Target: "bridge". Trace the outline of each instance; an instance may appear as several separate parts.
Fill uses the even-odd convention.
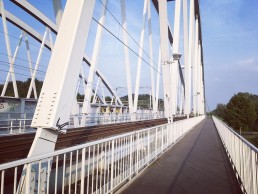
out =
[[[140,1],[84,0],[55,0],[43,2],[20,0],[0,0],[0,12],[2,24],[0,28],[1,50],[0,84],[1,88],[0,109],[0,193],[146,193],[258,193],[258,149],[218,118],[206,115],[206,104],[203,49],[201,15],[199,0],[144,0]]]

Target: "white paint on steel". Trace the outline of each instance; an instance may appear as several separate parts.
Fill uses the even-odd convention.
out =
[[[31,59],[31,55],[30,50],[29,43],[28,39],[27,34],[26,32],[22,32],[23,34],[24,40],[25,38],[26,47],[27,55],[29,66],[30,74],[32,79],[33,73],[33,69]],[[32,83],[32,87],[34,94],[34,98],[37,99],[38,97],[35,83],[35,79]]]
[[[156,84],[156,93],[155,97],[156,97],[155,105],[153,111],[154,109],[154,113],[157,113],[158,111],[159,95],[160,80],[161,68],[161,51],[159,46],[158,64],[158,70]]]
[[[176,59],[174,58],[170,68],[171,74],[171,92],[172,108],[172,115],[176,115],[177,107],[177,100],[178,86],[177,84],[179,72],[179,59]],[[180,32],[180,24],[181,6],[181,0],[177,0],[175,3],[175,8],[174,25],[174,29],[173,48],[173,56],[179,54],[179,50]]]
[[[226,124],[217,118],[213,116],[213,120],[215,124],[217,130],[222,141],[228,157],[234,170],[236,177],[241,180],[241,188],[244,193],[250,193],[257,194],[258,188],[258,151],[257,147],[256,147],[241,136],[235,132],[235,130],[226,125]]]
[[[189,57],[188,68],[190,68],[190,81],[189,79],[190,84],[187,91],[186,92],[188,96],[187,96],[184,98],[189,100],[187,101],[185,101],[185,113],[188,117],[191,112],[191,103],[194,107],[194,100],[192,103],[193,98],[192,93],[193,87],[194,71],[192,71],[194,64],[194,43],[194,36],[195,18],[195,0],[190,0],[190,4],[189,29]]]
[[[10,44],[9,35],[8,31],[7,22],[5,14],[5,10],[3,1],[1,0],[0,3],[0,7],[2,15],[2,20],[3,24],[4,32],[5,39],[7,52],[8,55],[9,67],[10,65],[9,70],[4,88],[2,92],[1,96],[3,96],[7,86],[7,84],[9,81],[9,75],[11,74],[13,86],[14,94],[15,97],[19,97],[19,96],[17,88],[16,80],[15,75],[13,64],[13,59]]]
[[[148,0],[144,0],[143,17],[143,21],[141,30],[140,39],[140,43],[138,56],[137,67],[136,79],[135,86],[134,104],[134,112],[137,112],[138,102],[139,88],[141,73],[142,60],[143,50],[144,41],[145,29],[146,20],[147,12],[147,6]]]
[[[52,52],[48,68],[37,107],[33,118],[32,127],[40,127],[57,129],[56,123],[59,119],[59,124],[62,124],[68,121],[70,115],[68,110],[71,110],[75,89],[76,91],[76,84],[78,77],[85,47],[91,21],[95,1],[86,2],[81,0],[75,3],[72,1],[67,1],[66,7],[64,13],[61,23],[58,35],[56,38],[55,46]]]
[[[197,75],[198,65],[198,52],[199,36],[199,25],[198,16],[195,20],[195,41],[194,45],[195,45],[194,51],[194,55],[193,72],[193,113],[196,114],[197,112],[197,85],[198,79]]]
[[[185,79],[184,77],[185,83],[185,114],[186,114],[188,118],[190,113],[191,97],[191,64],[188,57],[192,57],[187,55],[189,54],[189,46],[190,40],[188,43],[189,33],[191,33],[191,23],[190,26],[190,32],[188,32],[188,0],[183,0],[183,11],[184,37],[184,55]],[[192,11],[190,6],[190,12]],[[190,20],[189,22],[191,22]]]
[[[27,95],[27,98],[30,98],[31,96],[31,95],[33,84],[35,84],[36,75],[38,70],[38,69],[41,59],[44,48],[44,44],[46,40],[47,36],[50,32],[48,26],[45,31],[41,45],[39,51],[35,66],[31,80],[29,88]]]
[[[152,30],[152,22],[151,11],[151,7],[150,3],[151,4],[150,0],[148,0],[148,23],[149,39],[149,45],[150,61],[150,67],[151,77],[150,75],[151,79],[151,88],[152,102],[152,106],[153,110],[154,110],[156,98],[155,93],[154,73],[153,58],[153,47]],[[160,74],[159,69],[157,73],[158,74]]]
[[[91,64],[88,75],[86,90],[84,94],[84,99],[83,104],[82,113],[88,114],[90,110],[90,107],[92,92],[94,77],[99,56],[100,49],[103,31],[103,29],[102,24],[103,26],[105,22],[106,12],[106,7],[108,3],[108,0],[104,0],[102,1],[103,5],[100,14],[99,25],[98,25],[96,34],[95,43],[94,45],[92,57]],[[105,103],[105,99],[103,99],[104,101]]]
[[[171,109],[172,105],[171,96],[171,80],[169,56],[169,50],[168,46],[169,42],[168,38],[167,17],[167,1],[161,0],[159,0],[159,12],[160,32],[160,37],[161,43],[160,41],[161,53],[161,58],[163,77],[163,83],[164,99],[165,115],[169,120],[170,123],[172,120],[172,114]]]
[[[132,113],[133,113],[134,108],[133,105],[132,93],[131,80],[131,73],[130,66],[129,55],[129,51],[127,47],[125,46],[124,47],[124,56],[125,60],[126,74],[127,86],[128,94],[128,98],[129,112]],[[128,36],[126,30],[127,30],[126,17],[125,0],[120,0],[121,10],[122,19],[123,33],[123,40],[125,45],[129,45],[128,44]]]
[[[72,147],[67,148],[42,155],[16,161],[0,165],[0,172],[4,178],[4,172],[9,169],[11,170],[19,166],[27,164],[23,171],[28,180],[36,179],[37,172],[50,170],[45,167],[50,166],[48,162],[50,160],[56,162],[56,168],[48,178],[45,178],[45,185],[41,185],[41,188],[45,189],[48,184],[50,193],[59,192],[66,187],[68,190],[70,183],[76,185],[76,181],[81,182],[77,186],[82,193],[86,193],[89,191],[99,193],[100,190],[105,190],[104,193],[111,193],[117,190],[121,185],[125,184],[127,180],[131,178],[148,166],[151,162],[155,160],[165,151],[177,142],[196,125],[204,119],[204,116],[202,116],[162,125],[133,132],[123,134]],[[78,158],[68,165],[62,163],[59,159],[64,160],[71,153],[76,154],[76,158]],[[39,184],[39,181],[33,181],[35,182],[26,181],[26,188],[38,188]],[[104,172],[104,182],[99,182],[102,169]],[[36,169],[35,175],[29,172],[34,169]],[[92,177],[93,181],[89,182],[89,177]],[[56,181],[50,182],[49,177]],[[6,189],[4,183],[2,189]],[[9,185],[11,190],[13,185]]]
[[[53,4],[54,11],[56,20],[56,22],[57,30],[59,28],[63,14],[62,4],[61,0],[52,0]]]

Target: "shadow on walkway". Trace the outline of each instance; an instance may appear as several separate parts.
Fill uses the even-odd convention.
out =
[[[139,175],[123,188],[119,192],[123,194],[182,194],[186,193],[211,194],[233,194],[242,193],[226,154],[223,146],[213,122],[211,119],[205,119],[192,130],[177,144],[170,149],[142,173]]]

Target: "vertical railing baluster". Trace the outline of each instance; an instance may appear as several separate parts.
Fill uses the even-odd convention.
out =
[[[57,186],[58,172],[58,165],[59,157],[57,154],[56,159],[56,165],[55,178],[55,194],[57,194]]]
[[[82,149],[81,164],[81,183],[80,187],[81,185],[80,192],[82,194],[84,194],[85,187],[83,186],[85,186],[84,182],[85,178],[85,154],[86,148],[84,148]],[[89,158],[88,159],[89,161]]]
[[[113,184],[114,178],[114,156],[115,142],[113,139],[112,141],[111,156],[111,176],[110,185],[111,185],[110,188],[112,194],[113,192],[113,186],[114,182]]]
[[[71,184],[72,180],[71,181],[72,177],[72,158],[73,152],[70,152],[70,159],[69,172],[69,183],[68,187],[69,191],[68,193],[70,194],[71,192],[71,186],[72,182]]]
[[[2,170],[1,175],[1,194],[4,194],[4,182],[5,174],[5,170]]]
[[[75,183],[74,184],[75,188],[74,189],[74,193],[77,193],[77,183],[78,169],[78,158],[79,150],[76,150],[76,157],[75,172]]]
[[[39,161],[38,168],[38,181],[37,179],[38,185],[38,193],[40,193],[41,183],[41,161]]]
[[[49,192],[49,183],[50,179],[51,167],[51,158],[48,158],[47,167],[47,176],[46,177],[47,181],[46,179],[47,186],[46,193],[48,194]]]
[[[63,170],[62,183],[62,194],[64,194],[65,179],[66,165],[66,153],[64,153],[63,162]]]
[[[14,172],[14,181],[13,194],[17,193],[16,192],[17,182],[17,167],[15,167]]]
[[[90,151],[91,153],[91,147],[88,147],[88,155],[87,162],[88,160],[87,171],[87,189],[86,187],[87,191],[87,194],[89,194],[90,187],[89,183],[90,184],[89,182],[90,172],[90,166],[91,156],[90,158],[91,154]]]

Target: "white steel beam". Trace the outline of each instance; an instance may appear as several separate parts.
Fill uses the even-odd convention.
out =
[[[54,11],[56,20],[56,25],[58,29],[60,26],[61,21],[63,13],[62,7],[62,3],[61,0],[52,0],[53,4]]]
[[[45,31],[41,45],[39,51],[35,66],[31,80],[29,88],[27,95],[27,98],[30,98],[31,96],[32,89],[33,85],[33,83],[35,83],[36,76],[38,69],[38,67],[40,63],[42,55],[44,48],[44,46],[46,39],[47,36],[50,32],[49,28],[47,27]]]
[[[197,105],[198,109],[197,109],[198,111],[198,115],[202,114],[201,113],[202,105],[202,94],[201,90],[202,86],[201,88],[202,83],[201,85],[202,80],[201,63],[201,46],[199,41],[198,50],[198,64],[197,62],[198,68],[197,67],[198,75],[197,73],[198,78],[197,89],[198,94],[197,92],[198,96],[197,94],[198,107]]]
[[[188,40],[189,36],[188,32],[188,4],[187,6],[188,0],[183,0],[183,10],[184,28],[184,57],[185,65],[184,63],[185,71],[185,107],[184,109],[187,116],[187,118],[189,118],[191,102],[191,60],[188,59],[192,57],[187,55],[189,54],[189,47]],[[190,18],[193,10],[191,6],[193,6],[193,0],[192,1],[190,5]],[[190,31],[189,33],[192,33],[192,29],[191,18],[190,19]],[[190,37],[190,44],[192,44],[192,37]]]
[[[98,77],[97,83],[94,94],[93,99],[93,103],[96,103],[96,98],[99,85],[100,81],[100,77]]]
[[[4,31],[5,40],[6,44],[6,46],[8,57],[10,69],[10,71],[9,71],[11,75],[12,79],[13,88],[14,92],[14,96],[18,98],[19,96],[17,88],[16,80],[15,75],[13,64],[13,59],[10,44],[8,29],[7,24],[5,13],[5,10],[3,1],[1,0],[0,3],[0,7],[2,15],[2,19]],[[7,84],[9,80],[9,79],[8,75],[7,77],[8,77]],[[4,90],[3,91],[4,93]]]
[[[161,43],[160,41],[161,51],[161,59],[163,76],[163,81],[164,99],[165,117],[167,117],[169,122],[173,121],[172,120],[172,115],[171,110],[172,106],[171,101],[171,90],[170,69],[169,54],[169,50],[168,46],[169,42],[168,42],[167,13],[167,1],[161,0],[159,0],[159,13],[160,31],[160,35]]]
[[[179,70],[178,72],[179,60],[181,58],[178,58],[179,54],[179,49],[180,31],[180,24],[181,6],[181,0],[177,0],[175,3],[175,7],[174,26],[174,30],[173,55],[173,62],[171,66],[171,91],[172,109],[172,114],[174,115],[176,114],[177,106],[177,94],[178,88],[177,90],[178,85],[177,85]]]
[[[55,23],[51,21],[48,17],[41,12],[35,7],[26,0],[10,0],[18,6],[20,7],[27,12],[37,19],[37,20],[41,22],[46,26],[50,28],[53,32],[57,32],[57,28],[58,28],[55,24]]]
[[[143,51],[144,40],[145,30],[146,19],[147,7],[148,0],[144,0],[143,17],[142,30],[141,28],[140,42],[139,55],[137,65],[136,83],[135,87],[134,104],[134,111],[136,114],[137,110],[138,102],[139,88],[141,72],[142,59]]]
[[[198,17],[196,17],[195,22],[195,41],[194,45],[195,45],[194,51],[194,55],[193,72],[193,113],[196,114],[197,112],[197,79],[198,81],[197,72],[198,65],[197,67],[198,61],[198,52],[199,36],[199,24]]]
[[[191,108],[193,106],[195,106],[194,103],[194,101],[192,102],[193,99],[194,98],[192,94],[193,85],[194,73],[193,69],[194,63],[194,35],[195,17],[195,0],[190,0],[190,7],[189,32],[189,59],[188,66],[190,69],[190,78],[189,83],[190,81],[189,90],[185,92],[189,95],[186,96],[187,99],[188,97],[188,101],[185,101],[185,113],[188,117],[191,112]],[[191,107],[191,105],[191,101],[192,103],[192,105]]]
[[[54,151],[55,144],[57,137],[57,132],[65,128],[66,125],[69,120],[70,112],[72,107],[78,79],[79,73],[87,39],[95,3],[94,0],[90,1],[78,0],[76,2],[72,0],[68,0],[65,9],[58,35],[57,35],[54,49],[53,49],[45,79],[40,96],[33,119],[31,126],[38,128],[36,135],[29,153],[29,157]]]
[[[12,68],[11,66],[13,66],[16,60],[16,58],[18,54],[22,40],[23,35],[21,34],[19,38],[18,44],[16,48],[13,56],[11,60],[13,61],[9,64],[10,67],[9,68],[8,74],[7,74],[5,83],[4,84],[3,90],[2,91],[1,96],[5,96],[6,91],[7,89],[8,83],[10,79],[10,76],[12,76],[11,74],[15,73],[13,71],[12,73]],[[8,54],[8,58],[10,57]]]
[[[129,58],[129,51],[127,47],[125,46],[124,47],[125,64],[126,70],[127,87],[128,93],[128,99],[129,109],[129,113],[133,113],[134,111],[132,96],[131,79],[131,74]],[[122,19],[123,33],[123,40],[125,44],[126,45],[128,45],[128,36],[126,30],[127,30],[126,17],[125,0],[120,0],[121,10]]]
[[[24,22],[20,19],[15,16],[11,13],[6,10],[5,11],[5,16],[7,20],[20,29],[24,31],[36,40],[41,43],[43,38],[41,35],[41,34],[36,31],[30,26]],[[45,43],[45,47],[50,50],[51,50],[51,46],[50,42],[46,41]],[[0,14],[2,17],[2,12],[0,9]]]
[[[153,49],[152,32],[152,24],[151,11],[150,0],[148,0],[148,23],[149,39],[149,44],[150,60],[150,64],[151,80],[151,89],[152,101],[153,109],[154,111],[155,101],[156,101],[155,92],[154,75],[153,57]],[[158,73],[159,75],[159,72]]]
[[[42,43],[43,38],[40,33],[39,33],[36,31],[31,27],[18,18],[12,14],[5,10],[6,17],[8,21],[9,21],[16,26],[22,30],[23,30],[32,37],[39,42]],[[111,93],[111,94],[115,95],[120,105],[123,105],[122,101],[120,99],[116,93],[112,88],[111,85],[100,70],[97,68],[96,67],[96,72],[97,76],[101,77],[102,80],[104,80],[104,83],[107,88]],[[89,67],[91,64],[89,57],[88,58],[85,54],[83,57],[83,61],[85,61]],[[51,43],[47,40],[45,42],[45,47],[50,50],[52,50],[51,47],[52,47]],[[43,24],[47,24],[48,22],[44,20],[45,21],[42,21]],[[28,10],[31,12],[35,15],[37,13],[32,12],[32,10]],[[0,8],[0,14],[2,17],[2,12]],[[57,31],[51,30],[55,33],[57,33]],[[56,29],[58,28],[56,27],[55,27]],[[43,20],[42,17],[41,19]],[[54,23],[53,25],[55,25]],[[47,26],[49,26],[48,24]]]
[[[156,93],[155,97],[156,97],[155,105],[153,110],[155,110],[152,112],[157,113],[158,111],[158,107],[159,93],[160,79],[161,69],[160,71],[161,67],[161,51],[159,46],[159,50],[158,63],[158,70],[157,74],[156,87]]]
[[[84,97],[82,112],[83,113],[88,114],[90,110],[90,107],[92,92],[94,77],[98,60],[99,53],[101,44],[103,28],[102,26],[103,26],[105,22],[106,12],[106,6],[108,2],[108,0],[104,0],[102,1],[103,5],[100,14],[99,25],[98,25],[96,34],[95,43],[94,45],[92,57],[90,69],[89,70],[87,82],[86,89]]]
[[[30,74],[32,79],[33,73],[33,69],[31,59],[31,57],[29,43],[28,38],[26,32],[23,32],[23,36],[25,41],[26,47],[27,55],[29,66]],[[32,88],[34,92],[34,98],[37,99],[38,97],[35,83],[35,79],[32,83],[32,85],[33,83]]]
[[[104,90],[104,87],[103,80],[101,80],[101,86],[102,98],[105,105],[106,103],[106,99],[104,98],[106,98]]]

